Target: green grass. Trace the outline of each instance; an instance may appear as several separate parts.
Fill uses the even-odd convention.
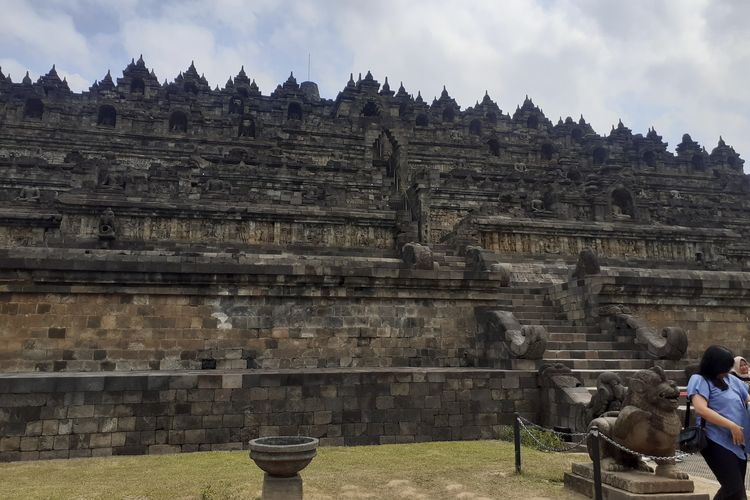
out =
[[[524,474],[514,475],[513,444],[495,441],[470,441],[351,447],[328,447],[319,449],[318,455],[302,473],[306,499],[370,498],[375,499],[409,498],[442,499],[469,498],[513,498],[518,499],[577,498],[562,489],[563,472],[570,470],[570,462],[585,460],[582,455],[544,453],[528,448],[523,449]],[[16,499],[189,499],[212,500],[261,498],[262,473],[248,457],[247,452],[208,452],[173,455],[77,459],[0,464],[0,497]]]

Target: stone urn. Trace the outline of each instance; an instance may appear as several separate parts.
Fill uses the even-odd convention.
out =
[[[276,436],[253,439],[249,442],[250,458],[265,472],[263,486],[263,500],[288,499],[302,499],[302,481],[298,473],[308,465],[315,456],[319,440],[315,438],[302,436]]]

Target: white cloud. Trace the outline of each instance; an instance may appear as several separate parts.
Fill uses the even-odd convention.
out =
[[[11,49],[25,55],[34,55],[34,57],[44,57],[50,60],[85,61],[88,55],[89,49],[85,36],[77,31],[72,20],[68,15],[48,9],[34,9],[29,3],[15,0],[4,0],[0,22],[0,45],[6,50]]]

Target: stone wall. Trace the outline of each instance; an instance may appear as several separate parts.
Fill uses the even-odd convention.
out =
[[[502,291],[501,276],[490,273],[464,280],[464,274],[446,267],[428,271],[404,269],[400,260],[384,258],[342,257],[301,258],[286,255],[224,254],[189,256],[159,252],[121,252],[116,258],[107,250],[35,250],[0,252],[0,370],[5,371],[73,371],[175,369],[196,369],[206,365],[221,368],[300,368],[374,366],[473,366],[476,360],[474,307],[511,304],[511,299]]]
[[[714,344],[724,344],[739,355],[750,355],[747,339],[750,334],[750,273],[734,272],[659,270],[629,270],[610,268],[599,275],[576,281],[555,285],[550,288],[550,296],[565,312],[568,319],[582,324],[588,321],[599,321],[599,309],[611,305],[626,305],[634,315],[644,318],[656,329],[672,326],[683,328],[688,336],[688,348],[687,359],[698,360],[707,346]]]
[[[200,368],[203,361],[214,360],[226,367],[302,368],[335,366],[464,366],[474,358],[474,338],[473,301],[429,299],[271,297],[239,295],[235,297],[146,294],[104,294],[83,289],[84,293],[0,294],[0,331],[4,340],[0,357],[0,371],[80,371]]]
[[[306,435],[321,438],[321,445],[343,445],[404,443],[436,440],[497,439],[501,425],[511,425],[514,411],[527,418],[535,418],[538,405],[536,372],[467,369],[377,369],[365,371],[347,370],[247,371],[225,373],[185,372],[137,374],[93,375],[34,374],[22,375],[0,375],[0,461],[243,449],[251,438],[270,435]]]

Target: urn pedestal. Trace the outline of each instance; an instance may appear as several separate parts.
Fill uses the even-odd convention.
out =
[[[303,498],[303,491],[302,480],[298,473],[307,466],[316,455],[319,442],[316,438],[301,436],[278,436],[257,438],[249,442],[250,457],[265,473],[264,478],[262,500],[295,500]]]

